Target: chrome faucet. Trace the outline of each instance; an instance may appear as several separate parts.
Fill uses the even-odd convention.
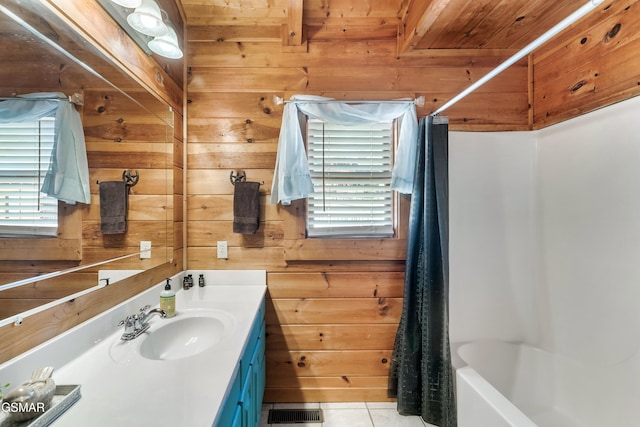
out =
[[[140,313],[127,316],[127,317],[118,324],[119,327],[124,326],[124,332],[120,340],[128,341],[136,338],[149,329],[150,326],[148,322],[151,317],[156,314],[163,318],[167,317],[166,312],[158,308],[153,309],[149,311],[150,307],[148,304],[140,309]]]

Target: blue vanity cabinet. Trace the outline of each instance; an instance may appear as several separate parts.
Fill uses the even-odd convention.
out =
[[[261,325],[258,337],[258,342],[248,362],[248,367],[246,379],[243,385],[243,390],[241,396],[240,406],[242,407],[242,427],[254,427],[259,425],[262,402],[265,385],[264,379],[265,365],[265,335],[264,324]]]
[[[240,416],[240,408],[238,404],[241,390],[241,378],[237,370],[236,371],[229,389],[229,393],[225,399],[221,407],[220,414],[216,423],[215,424],[216,427],[227,427],[229,426],[238,427],[242,426],[239,422]]]
[[[216,427],[257,427],[259,424],[266,377],[265,354],[265,338],[264,305],[263,301],[255,319],[248,338],[246,347],[241,356],[226,398],[221,408],[221,414],[216,423]]]

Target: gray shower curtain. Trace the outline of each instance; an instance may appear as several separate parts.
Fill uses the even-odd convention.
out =
[[[448,330],[448,287],[449,279],[448,232],[448,118],[430,116],[420,122],[419,144],[410,210],[405,274],[403,310],[397,333],[390,367],[389,386],[389,397],[397,397],[397,410],[403,415],[420,415],[426,422],[442,427],[455,427],[457,423],[455,395]]]

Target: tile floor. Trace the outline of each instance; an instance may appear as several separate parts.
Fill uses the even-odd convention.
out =
[[[347,403],[287,403],[263,404],[260,427],[299,427],[303,426],[312,427],[424,427],[436,427],[424,422],[419,416],[403,416],[397,413],[395,402],[351,402]],[[271,424],[267,424],[269,409],[314,409],[321,408],[324,418],[324,423]]]

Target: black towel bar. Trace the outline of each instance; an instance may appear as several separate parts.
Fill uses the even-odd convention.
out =
[[[134,186],[139,182],[140,176],[138,171],[137,169],[135,175],[133,175],[131,170],[124,170],[122,174],[122,181],[124,181],[129,189]],[[96,179],[96,184],[99,185],[101,181],[97,180]]]
[[[238,171],[237,175],[234,175],[234,171],[230,171],[230,181],[233,186],[237,182],[245,182],[246,180],[246,172],[244,171]],[[262,181],[261,183],[260,181],[260,185],[264,185],[264,181]]]

